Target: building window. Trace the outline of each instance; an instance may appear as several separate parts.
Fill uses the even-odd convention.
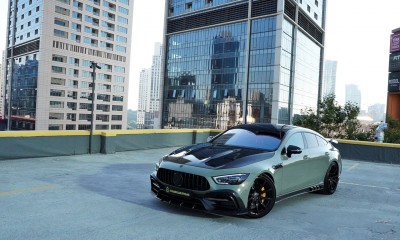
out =
[[[311,10],[310,6],[308,4],[307,6],[307,11],[310,12]]]
[[[314,18],[317,20],[318,20],[318,16],[315,12],[314,14]]]
[[[191,10],[192,8],[192,2],[188,2],[187,4],[186,2],[185,9],[187,10]]]
[[[52,57],[52,61],[58,62],[62,62],[62,63],[66,62],[66,56],[64,56],[53,54]]]
[[[61,124],[49,124],[48,130],[63,130],[63,125]]]
[[[315,4],[318,8],[319,3],[318,0],[315,0]]]
[[[76,125],[67,124],[66,126],[66,130],[76,130]]]
[[[121,130],[122,129],[122,125],[111,125],[111,129],[114,130]]]
[[[50,101],[50,108],[64,108],[64,102],[58,101]]]
[[[122,115],[112,115],[112,120],[115,121],[122,121]]]
[[[65,67],[52,66],[52,72],[54,73],[58,73],[65,74],[66,72],[66,71]]]
[[[123,106],[119,105],[112,105],[112,111],[123,111]]]

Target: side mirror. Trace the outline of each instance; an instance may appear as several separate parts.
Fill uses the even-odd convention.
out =
[[[288,157],[290,158],[292,154],[298,154],[302,153],[302,152],[301,148],[293,145],[289,145],[287,148],[286,152],[287,156]]]
[[[215,136],[211,136],[207,137],[207,142],[210,142],[214,137]]]

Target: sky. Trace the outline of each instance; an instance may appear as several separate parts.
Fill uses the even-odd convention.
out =
[[[361,92],[361,109],[366,110],[368,106],[378,103],[386,104],[388,73],[389,47],[391,30],[400,27],[400,20],[398,12],[400,8],[400,0],[386,0],[378,3],[372,0],[328,0],[327,11],[327,19],[325,45],[325,59],[338,61],[336,85],[336,94],[338,102],[344,104],[345,84],[357,84]],[[141,69],[151,67],[152,56],[154,51],[154,43],[163,41],[164,6],[165,0],[134,0],[133,30],[128,108],[137,109],[139,78]],[[5,50],[7,11],[8,0],[0,0],[0,29],[5,29],[0,37],[0,51]]]

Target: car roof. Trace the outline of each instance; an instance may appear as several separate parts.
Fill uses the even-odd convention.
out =
[[[291,125],[280,124],[262,123],[256,123],[254,124],[244,124],[238,125],[232,128],[233,129],[244,129],[253,132],[254,134],[258,134],[263,135],[263,134],[268,135],[272,135],[277,137],[281,139],[285,136],[286,132],[294,128],[298,128],[298,127]]]

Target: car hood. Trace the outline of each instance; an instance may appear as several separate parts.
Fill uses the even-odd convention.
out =
[[[269,152],[265,150],[252,149],[234,146],[228,146],[214,145],[210,143],[202,143],[184,147],[176,150],[163,158],[163,161],[171,162],[183,165],[187,165],[206,168],[236,168],[241,167],[274,157],[274,152]]]

